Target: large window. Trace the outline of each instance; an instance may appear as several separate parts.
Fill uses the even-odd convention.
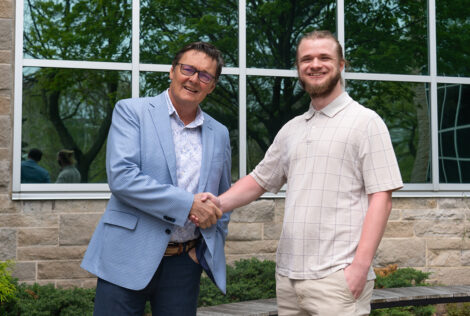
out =
[[[111,114],[116,101],[123,98],[155,95],[166,89],[169,83],[168,73],[174,53],[185,44],[197,40],[210,41],[223,52],[226,63],[216,89],[201,105],[204,110],[229,128],[232,148],[232,181],[251,171],[261,159],[282,125],[308,109],[309,99],[296,80],[295,59],[296,44],[303,34],[314,29],[328,29],[335,33],[342,44],[349,64],[344,74],[346,91],[356,100],[379,113],[389,128],[405,184],[401,194],[455,194],[470,190],[470,153],[465,141],[470,135],[470,26],[470,9],[463,1],[441,0],[321,0],[317,1],[303,0],[128,0],[120,1],[76,0],[16,0],[16,29],[14,163],[13,184],[14,198],[97,198],[109,195],[105,167],[105,149]],[[21,165],[32,148],[39,148],[44,153],[39,164],[48,171],[52,184],[21,182]],[[77,169],[81,175],[81,183],[56,183],[60,169],[57,159],[58,152],[65,149],[72,151]]]

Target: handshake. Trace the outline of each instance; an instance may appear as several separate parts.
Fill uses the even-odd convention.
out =
[[[212,194],[208,192],[195,194],[194,199],[188,218],[197,226],[201,228],[208,228],[217,223],[217,220],[220,219],[223,214],[220,201],[217,197]]]

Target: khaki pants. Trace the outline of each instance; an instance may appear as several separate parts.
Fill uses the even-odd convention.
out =
[[[360,297],[355,300],[349,289],[344,274],[344,270],[340,270],[322,279],[310,280],[298,280],[292,279],[276,274],[276,285],[278,312],[278,316],[305,316],[309,315],[326,316],[356,316],[369,315],[370,311],[370,303],[374,282],[373,280],[367,281],[366,285]]]

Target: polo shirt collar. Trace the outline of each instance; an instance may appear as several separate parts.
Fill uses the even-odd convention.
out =
[[[306,120],[310,120],[316,113],[322,113],[330,118],[333,117],[347,106],[348,105],[351,98],[350,97],[346,91],[344,91],[329,104],[321,110],[318,111],[314,109],[314,108],[310,102],[309,110],[305,113],[305,118]]]

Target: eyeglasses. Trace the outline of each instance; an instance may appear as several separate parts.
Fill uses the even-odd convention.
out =
[[[194,67],[190,65],[178,63],[177,65],[180,65],[180,71],[183,75],[187,76],[191,76],[195,74],[196,72],[198,75],[198,79],[202,82],[206,84],[207,84],[211,82],[216,78],[214,76],[204,71],[198,70]]]

